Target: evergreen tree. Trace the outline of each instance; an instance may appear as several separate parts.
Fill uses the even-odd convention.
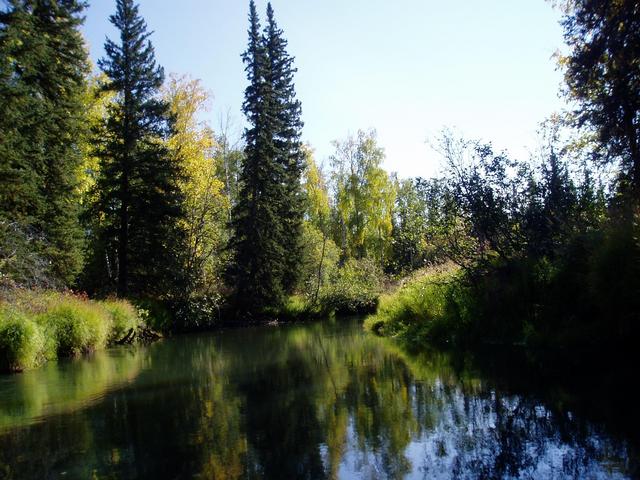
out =
[[[180,164],[172,160],[165,143],[172,130],[167,113],[168,105],[157,96],[164,80],[164,70],[156,64],[154,50],[149,38],[150,34],[133,0],[118,0],[115,14],[109,19],[120,32],[120,44],[107,39],[105,46],[106,57],[98,63],[110,81],[103,88],[117,93],[105,124],[99,154],[101,158],[100,173],[97,183],[98,198],[96,212],[102,220],[93,260],[99,264],[98,272],[117,278],[117,292],[119,296],[147,294],[162,295],[170,292],[180,284],[180,257],[183,244],[183,233],[178,225],[183,215],[183,196],[179,186],[182,170]]]
[[[3,137],[0,146],[0,215],[20,223],[22,227],[35,232],[40,240],[32,247],[50,263],[49,274],[53,279],[66,284],[73,282],[82,265],[82,231],[79,224],[78,176],[82,155],[78,145],[84,135],[85,116],[84,99],[88,69],[87,54],[79,28],[83,21],[82,13],[87,4],[77,0],[60,0],[56,2],[41,0],[10,0],[5,11],[0,12],[0,128]]]
[[[302,143],[300,139],[303,123],[301,119],[301,106],[295,95],[293,77],[296,70],[293,66],[294,59],[286,52],[287,42],[283,37],[283,32],[276,24],[273,8],[269,2],[267,9],[267,23],[264,33],[264,39],[268,60],[267,81],[272,86],[274,99],[272,115],[276,122],[276,129],[274,133],[274,143],[277,151],[276,160],[280,163],[283,174],[282,182],[284,190],[284,196],[279,213],[282,230],[282,245],[285,252],[283,276],[283,289],[290,294],[298,283],[301,270],[302,246],[301,238],[304,207],[301,179],[304,167],[305,157]]]
[[[243,55],[249,84],[246,89],[243,110],[250,124],[244,134],[246,144],[244,165],[240,175],[241,191],[233,216],[234,235],[233,244],[236,256],[236,279],[238,302],[246,312],[259,312],[268,307],[277,307],[282,304],[284,294],[282,285],[284,252],[282,242],[282,225],[280,217],[285,190],[282,181],[284,174],[282,165],[277,159],[278,150],[275,141],[277,123],[274,114],[274,95],[268,72],[269,66],[268,56],[261,33],[255,3],[251,0],[249,19],[250,23],[248,48]]]
[[[247,311],[258,312],[270,307],[280,307],[285,293],[291,293],[300,278],[302,251],[302,223],[304,208],[301,180],[305,157],[300,138],[300,131],[302,127],[300,102],[295,99],[293,58],[286,52],[287,43],[276,23],[271,5],[267,9],[267,24],[262,34],[254,2],[250,1],[250,22],[248,50],[243,55],[249,82],[245,95],[243,110],[251,126],[245,130],[245,160],[240,178],[242,187],[234,214],[234,246],[236,254],[236,276],[238,297]]]

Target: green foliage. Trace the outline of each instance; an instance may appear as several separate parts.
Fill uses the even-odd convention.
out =
[[[393,214],[392,249],[392,254],[386,267],[395,274],[407,274],[426,265],[440,264],[447,259],[447,248],[450,244],[455,225],[455,211],[452,204],[452,198],[445,182],[441,179],[429,179],[417,178],[398,182],[396,201]]]
[[[134,303],[139,312],[145,312],[141,316],[147,326],[156,331],[163,332],[170,332],[174,324],[174,315],[168,303],[168,301],[151,298],[136,299]]]
[[[111,323],[111,318],[106,310],[83,300],[79,300],[71,297],[63,297],[56,302],[43,314],[38,317],[37,321],[43,327],[47,337],[55,339],[56,351],[59,356],[73,356],[105,347]]]
[[[350,259],[340,268],[335,270],[327,283],[320,293],[319,301],[323,309],[340,314],[363,314],[375,311],[380,293],[382,292],[384,275],[380,267],[374,261],[367,259],[356,260]]]
[[[282,32],[276,25],[270,4],[267,11],[268,21],[263,33],[261,33],[255,2],[250,1],[250,24],[248,48],[243,57],[249,82],[245,95],[243,109],[250,126],[245,131],[245,160],[240,176],[241,189],[233,215],[234,236],[232,246],[235,252],[235,264],[232,272],[237,286],[236,296],[238,309],[249,315],[261,313],[267,309],[277,309],[282,306],[286,293],[291,292],[299,279],[300,259],[300,241],[303,210],[300,180],[303,164],[302,148],[299,138],[302,125],[300,118],[300,104],[295,98],[293,83],[293,59],[286,53],[286,42],[282,37]]]
[[[0,369],[4,370],[17,371],[37,367],[47,360],[62,356],[73,356],[103,348],[107,345],[121,339],[131,329],[141,325],[141,320],[138,310],[128,302],[121,300],[91,301],[83,297],[49,291],[31,291],[15,290],[5,294],[0,304]]]
[[[18,286],[28,288],[47,287],[51,288],[59,285],[59,280],[53,277],[50,267],[52,261],[40,248],[45,241],[36,231],[17,222],[11,222],[0,217],[0,289],[11,289]]]
[[[303,184],[306,201],[306,217],[311,224],[317,229],[322,232],[328,232],[328,226],[331,214],[331,208],[327,183],[324,173],[314,160],[313,153],[309,147],[305,151],[307,164],[304,173],[304,179]]]
[[[283,196],[278,203],[278,220],[282,229],[280,242],[284,250],[282,283],[285,293],[292,293],[300,278],[300,261],[302,228],[304,209],[304,199],[300,180],[305,166],[305,152],[300,138],[304,124],[301,118],[301,102],[295,98],[294,75],[297,70],[293,65],[294,59],[287,51],[288,44],[283,32],[276,23],[271,3],[267,3],[267,21],[263,35],[263,39],[267,61],[267,67],[265,73],[266,81],[271,88],[273,102],[270,106],[269,113],[275,121],[272,140],[276,149],[276,161],[281,165],[283,192]]]
[[[45,339],[42,330],[39,325],[23,313],[5,307],[0,309],[0,370],[19,371],[36,367],[45,360]]]
[[[223,298],[219,295],[211,295],[195,294],[190,296],[181,296],[167,301],[166,306],[171,315],[171,323],[165,326],[165,330],[176,332],[192,332],[206,330],[210,330],[220,325],[223,305]]]
[[[290,295],[285,301],[282,307],[277,310],[268,311],[269,316],[280,322],[301,322],[317,319],[325,320],[332,315],[333,312],[326,310],[324,305],[312,302],[308,297],[301,295]]]
[[[335,209],[334,241],[341,246],[344,258],[374,258],[380,266],[384,265],[390,249],[392,228],[392,213],[396,195],[395,186],[386,172],[381,167],[384,157],[384,152],[377,142],[376,132],[359,130],[356,138],[350,137],[343,141],[334,142],[335,152],[331,159],[333,166],[333,178],[335,194]]]
[[[541,150],[541,161],[536,165],[515,161],[502,153],[496,154],[490,146],[454,138],[446,133],[439,146],[447,162],[446,176],[440,183],[442,190],[433,197],[419,195],[406,184],[401,187],[402,201],[397,233],[401,254],[414,253],[417,242],[411,240],[412,230],[422,231],[425,239],[439,239],[444,255],[463,268],[444,282],[437,274],[414,280],[394,294],[383,299],[376,315],[368,321],[369,328],[382,334],[399,336],[409,341],[466,344],[523,344],[549,346],[592,346],[598,343],[625,343],[639,335],[636,326],[638,257],[636,225],[624,218],[606,221],[606,202],[602,187],[595,182],[588,167],[580,171],[570,166],[563,150],[555,147],[555,131],[551,131],[550,143]],[[436,212],[424,225],[413,221],[430,212]],[[424,199],[435,199],[432,205]]]
[[[338,248],[333,241],[324,234],[310,222],[305,222],[303,228],[303,235],[302,266],[300,287],[299,289],[312,304],[317,300],[319,293],[325,286],[329,284],[339,266],[340,252]]]
[[[565,15],[563,22],[565,40],[569,48],[569,54],[560,58],[560,64],[564,69],[568,97],[578,105],[572,118],[578,127],[587,127],[597,134],[595,154],[602,159],[621,166],[622,187],[626,190],[626,184],[631,184],[636,201],[640,198],[640,74],[637,61],[640,56],[640,13],[637,2],[632,0],[603,2],[587,0],[574,0],[565,3]]]
[[[411,343],[420,344],[425,342],[444,343],[451,341],[462,329],[461,325],[466,319],[466,315],[460,315],[458,293],[460,278],[460,271],[448,268],[422,273],[416,273],[414,277],[407,280],[394,292],[382,296],[376,313],[365,320],[365,329],[381,335],[396,337]]]
[[[86,116],[84,100],[88,59],[80,29],[83,19],[84,2],[72,0],[64,2],[36,2],[17,0],[8,3],[0,12],[0,130],[2,134],[0,145],[0,216],[39,240],[31,242],[30,251],[18,250],[17,255],[37,256],[49,260],[46,276],[55,282],[71,285],[82,266],[83,233],[79,225],[78,172],[82,161],[80,145],[86,135]],[[18,272],[16,283],[24,280]]]
[[[228,242],[228,233],[226,228],[229,198],[223,194],[224,185],[216,174],[216,166],[212,151],[215,144],[213,132],[209,126],[200,122],[198,116],[205,111],[210,100],[210,95],[203,87],[200,81],[183,77],[171,76],[164,93],[173,119],[173,132],[167,143],[170,152],[176,163],[183,165],[185,175],[180,185],[185,197],[184,202],[185,218],[180,222],[186,233],[184,269],[187,283],[184,288],[187,294],[194,292],[201,295],[214,295],[219,293],[223,270],[228,260],[228,255],[224,248]]]
[[[154,51],[145,24],[132,0],[117,0],[116,13],[109,18],[120,33],[120,44],[107,39],[105,46],[106,57],[98,63],[108,79],[102,89],[113,93],[115,99],[108,106],[107,118],[95,136],[100,164],[92,213],[99,223],[93,232],[90,270],[93,277],[87,286],[93,291],[112,293],[115,289],[121,298],[130,294],[164,296],[185,286],[182,255],[185,249],[185,234],[179,222],[184,219],[184,196],[180,184],[183,174],[183,166],[172,157],[164,140],[173,132],[169,120],[167,103],[157,97],[164,80],[164,70],[156,64]]]
[[[606,332],[600,332],[618,338],[631,340],[640,338],[640,323],[637,316],[640,311],[640,217],[637,213],[632,222],[612,225],[606,232],[600,244],[595,244],[591,251],[592,255],[590,263],[589,282],[595,303],[600,306],[599,313],[606,322]]]
[[[131,303],[124,300],[110,299],[99,302],[110,316],[110,331],[107,339],[107,343],[111,343],[115,341],[120,340],[132,329],[138,328],[141,324],[139,313]]]

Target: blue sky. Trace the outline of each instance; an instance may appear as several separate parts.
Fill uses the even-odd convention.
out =
[[[440,158],[428,145],[444,127],[450,127],[470,138],[481,138],[522,157],[535,148],[537,124],[564,106],[558,96],[562,78],[551,55],[563,45],[558,12],[545,0],[339,0],[272,0],[276,18],[289,42],[289,52],[296,57],[296,89],[303,108],[303,139],[311,144],[320,163],[332,153],[331,141],[363,128],[375,128],[387,156],[385,167],[403,177],[436,174]],[[215,128],[222,112],[230,111],[239,126],[244,121],[240,111],[246,79],[240,55],[246,47],[248,0],[140,0],[140,10],[150,28],[158,60],[168,73],[188,74],[201,80],[214,96],[213,107],[206,117]],[[84,30],[94,62],[102,56],[105,36],[117,36],[107,19],[115,9],[115,0],[93,0],[88,12]],[[257,0],[258,10],[264,15],[267,1]]]

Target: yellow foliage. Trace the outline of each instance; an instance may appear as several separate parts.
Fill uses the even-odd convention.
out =
[[[217,178],[213,152],[216,145],[213,130],[199,119],[199,115],[207,109],[211,95],[205,90],[200,81],[184,76],[171,76],[165,90],[165,98],[169,103],[174,125],[174,133],[167,143],[170,152],[183,167],[185,178],[181,184],[185,198],[186,219],[184,227],[188,237],[188,267],[197,279],[201,287],[209,290],[219,282],[219,277],[221,257],[220,253],[226,240],[225,217],[229,202],[224,192],[224,184]]]

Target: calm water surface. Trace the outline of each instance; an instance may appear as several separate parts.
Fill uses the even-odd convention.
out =
[[[330,478],[635,478],[638,473],[638,449],[632,433],[636,428],[624,421],[625,409],[634,402],[617,403],[617,392],[603,392],[598,377],[587,378],[569,392],[518,374],[516,362],[499,360],[495,366],[433,353],[410,358],[390,342],[364,334],[358,322],[318,323],[278,328],[255,328],[168,339],[144,348],[117,348],[86,359],[56,363],[26,374],[0,377],[0,479],[96,479],[137,478],[141,479]]]

